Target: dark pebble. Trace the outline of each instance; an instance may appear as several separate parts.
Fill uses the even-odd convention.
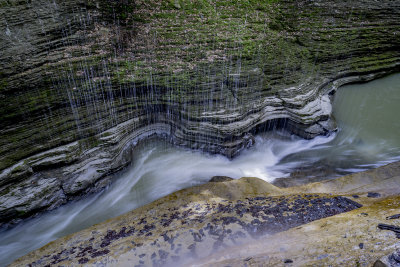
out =
[[[80,264],[84,264],[88,262],[90,260],[87,258],[83,258],[79,259],[78,263]]]
[[[285,263],[293,263],[293,260],[289,259],[285,259],[284,262]]]
[[[400,218],[400,214],[396,214],[391,216],[386,217],[387,220],[396,219]]]
[[[246,257],[248,258],[244,259],[244,261],[248,261],[252,259],[252,257]]]
[[[353,198],[359,198],[359,196],[357,195],[352,195]]]
[[[364,248],[364,243],[359,243],[359,248],[362,249]]]
[[[389,257],[389,260],[397,264],[400,264],[400,250],[398,251],[396,251],[392,253]]]
[[[367,197],[372,198],[378,198],[382,195],[381,194],[374,192],[368,192]]]

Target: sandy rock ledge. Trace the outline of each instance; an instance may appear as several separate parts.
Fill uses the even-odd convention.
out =
[[[334,180],[282,189],[257,178],[242,178],[238,180],[218,179],[203,185],[181,190],[126,214],[96,225],[82,231],[59,239],[15,261],[11,266],[73,266],[82,265],[93,266],[297,266],[372,266],[379,258],[387,267],[389,261],[385,261],[400,245],[395,233],[376,228],[379,223],[399,225],[400,219],[385,219],[400,212],[400,163],[393,163],[377,169],[342,177]]]

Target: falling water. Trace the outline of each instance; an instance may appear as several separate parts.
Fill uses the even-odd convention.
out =
[[[211,155],[195,151],[174,147],[160,140],[151,140],[139,146],[130,167],[118,174],[114,183],[102,192],[74,202],[21,224],[11,230],[0,232],[0,265],[8,264],[19,257],[57,238],[80,230],[94,224],[116,216],[151,202],[174,191],[207,182],[212,176],[221,175],[237,178],[248,176],[258,177],[270,182],[280,177],[295,181],[299,179],[301,173],[309,180],[330,178],[343,174],[367,169],[400,159],[400,122],[397,117],[400,112],[400,73],[365,84],[360,84],[345,86],[336,93],[334,105],[334,115],[338,122],[339,132],[326,137],[318,137],[312,140],[305,140],[282,131],[267,132],[256,137],[256,145],[231,160],[219,155]]]

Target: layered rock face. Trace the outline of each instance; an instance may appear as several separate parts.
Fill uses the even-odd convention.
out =
[[[250,1],[218,1],[184,0],[164,1],[100,0],[46,1],[42,0],[22,1],[9,0],[0,2],[0,219],[4,221],[28,216],[40,210],[51,209],[78,195],[101,188],[111,179],[110,175],[129,163],[136,143],[153,135],[161,136],[178,145],[226,155],[230,158],[254,142],[253,133],[281,126],[307,139],[336,129],[331,115],[330,95],[343,83],[369,80],[398,70],[400,60],[400,3],[396,1]]]

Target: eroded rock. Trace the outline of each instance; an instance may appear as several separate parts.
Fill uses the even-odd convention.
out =
[[[234,180],[216,183],[211,183],[180,191],[113,220],[90,228],[81,232],[59,240],[41,249],[41,256],[28,256],[15,264],[22,264],[43,265],[50,264],[74,265],[78,263],[83,264],[122,264],[162,265],[176,263],[183,264],[190,259],[203,258],[217,252],[253,239],[257,240],[269,235],[289,229],[316,220],[359,208],[363,206],[343,196],[331,196],[323,194],[268,196],[276,190],[267,183],[255,178],[246,178],[238,181]]]
[[[140,140],[157,134],[174,144],[233,157],[245,148],[254,144],[253,134],[258,131],[284,128],[307,139],[333,131],[336,127],[331,115],[330,97],[339,86],[350,82],[367,81],[399,70],[400,45],[398,20],[400,7],[398,1],[266,1],[253,5],[233,5],[228,2],[219,2],[218,19],[208,5],[188,6],[181,1],[115,1],[93,0],[54,1],[37,0],[33,1],[3,1],[0,10],[0,187],[1,196],[23,184],[34,176],[59,179],[67,199],[99,189],[111,179],[109,174],[121,170],[131,159],[131,148]],[[244,25],[239,32],[236,25]],[[184,25],[184,30],[174,25]]]

